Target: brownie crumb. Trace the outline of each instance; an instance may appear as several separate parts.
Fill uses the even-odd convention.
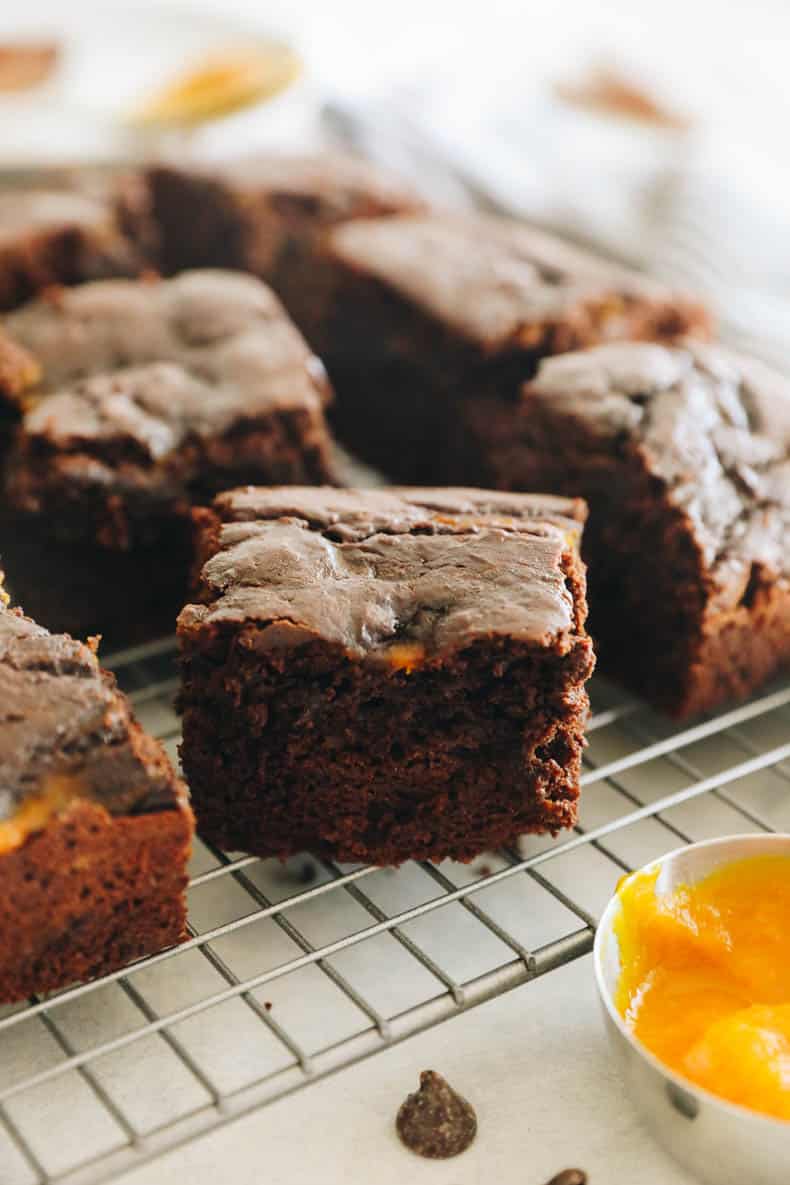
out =
[[[264,1007],[267,1012],[271,1011],[273,1006],[271,1001],[265,1001],[264,1003]]]
[[[562,1171],[551,1178],[547,1185],[587,1185],[588,1178],[586,1173],[579,1169],[571,1168]]]
[[[454,1091],[440,1074],[430,1070],[421,1072],[419,1090],[409,1095],[398,1111],[396,1127],[402,1142],[415,1153],[427,1158],[444,1159],[458,1155],[471,1146],[477,1131],[477,1118],[474,1109],[468,1101]]]
[[[477,870],[478,876],[483,877],[487,877],[491,875],[492,869],[490,865],[486,864],[481,864]]]

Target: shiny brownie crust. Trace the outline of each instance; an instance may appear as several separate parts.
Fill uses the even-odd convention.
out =
[[[589,566],[590,628],[599,649],[600,667],[670,714],[684,718],[746,696],[790,663],[790,476],[790,383],[750,358],[736,356],[720,347],[697,344],[680,349],[634,344],[603,347],[547,361],[525,390],[517,415],[474,403],[465,410],[480,447],[481,475],[499,489],[542,488],[564,495],[584,496],[591,509],[582,547]]]
[[[250,275],[207,271],[186,273],[170,281],[114,280],[69,289],[16,311],[5,321],[5,332],[6,386],[20,388],[31,362],[39,372],[8,459],[0,534],[0,554],[14,597],[53,629],[102,635],[113,648],[171,629],[185,596],[191,530],[190,509],[223,488],[243,482],[323,482],[333,480],[333,458],[323,407],[331,395],[324,371],[272,292]],[[48,565],[60,574],[57,580],[41,579]]]
[[[339,440],[396,481],[478,485],[479,457],[472,437],[465,451],[451,444],[463,403],[470,398],[516,406],[521,384],[533,376],[542,358],[609,340],[675,340],[688,334],[708,335],[710,325],[704,309],[658,283],[520,223],[487,217],[428,213],[384,219],[355,220],[328,233],[324,253],[333,278],[323,353],[337,396],[331,417]]]

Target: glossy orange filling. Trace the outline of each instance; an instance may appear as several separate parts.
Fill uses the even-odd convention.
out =
[[[669,1067],[712,1093],[765,1114],[790,1120],[790,857],[761,856],[730,863],[694,885],[684,885],[666,895],[656,895],[657,871],[635,874],[625,879],[617,892],[622,906],[615,928],[619,944],[622,969],[616,992],[616,1005],[635,1036]]]
[[[425,648],[419,643],[404,643],[391,646],[386,652],[389,665],[396,670],[403,670],[407,675],[419,668],[426,656]]]
[[[54,775],[48,778],[40,791],[23,802],[11,818],[0,822],[0,856],[20,846],[33,833],[44,829],[51,818],[65,809],[80,792],[80,783],[77,778],[64,775]]]

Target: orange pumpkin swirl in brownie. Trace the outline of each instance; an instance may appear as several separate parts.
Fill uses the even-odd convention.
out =
[[[327,232],[324,267],[330,274],[321,351],[337,394],[333,415],[337,437],[365,460],[399,481],[485,486],[471,414],[506,416],[518,402],[520,384],[533,376],[541,358],[612,339],[674,340],[689,333],[708,334],[706,311],[658,283],[519,223],[489,217],[430,214],[350,221]]]
[[[281,857],[304,848],[343,859],[395,864],[410,858],[470,858],[529,831],[556,831],[574,824],[593,652],[585,630],[585,573],[577,551],[586,509],[581,501],[460,489],[346,490],[248,487],[219,495],[210,510],[198,511],[200,560],[199,600],[182,610],[178,627],[182,670],[183,762],[204,836],[219,846]]]
[[[269,289],[251,275],[198,270],[167,281],[113,280],[66,289],[9,314],[4,323],[6,351],[14,348],[39,371],[39,382],[21,396],[28,402],[7,467],[5,516],[0,525],[0,550],[15,598],[48,627],[85,635],[103,633],[106,647],[171,630],[184,599],[191,552],[190,507],[239,482],[331,482],[334,473],[323,408],[330,394],[324,371]]]
[[[111,674],[101,670],[93,649],[66,636],[52,634],[0,602],[0,882],[0,1002],[10,1002],[109,972],[186,938],[185,890],[193,824],[186,788],[176,776],[161,746],[140,729]]]
[[[790,381],[754,360],[702,343],[674,349],[656,345],[622,344],[601,347],[544,361],[535,380],[525,387],[517,418],[478,420],[490,482],[504,489],[542,488],[558,494],[583,496],[591,506],[583,550],[589,566],[591,630],[600,648],[600,667],[676,716],[688,716],[743,697],[790,663]]]

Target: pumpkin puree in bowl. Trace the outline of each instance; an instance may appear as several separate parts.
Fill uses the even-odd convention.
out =
[[[774,1117],[790,1120],[790,857],[760,856],[729,863],[693,885],[681,885],[666,894],[656,891],[661,869],[642,871],[624,879],[617,892],[622,907],[615,924],[622,968],[614,1001],[634,1035],[669,1067],[715,1095]]]

